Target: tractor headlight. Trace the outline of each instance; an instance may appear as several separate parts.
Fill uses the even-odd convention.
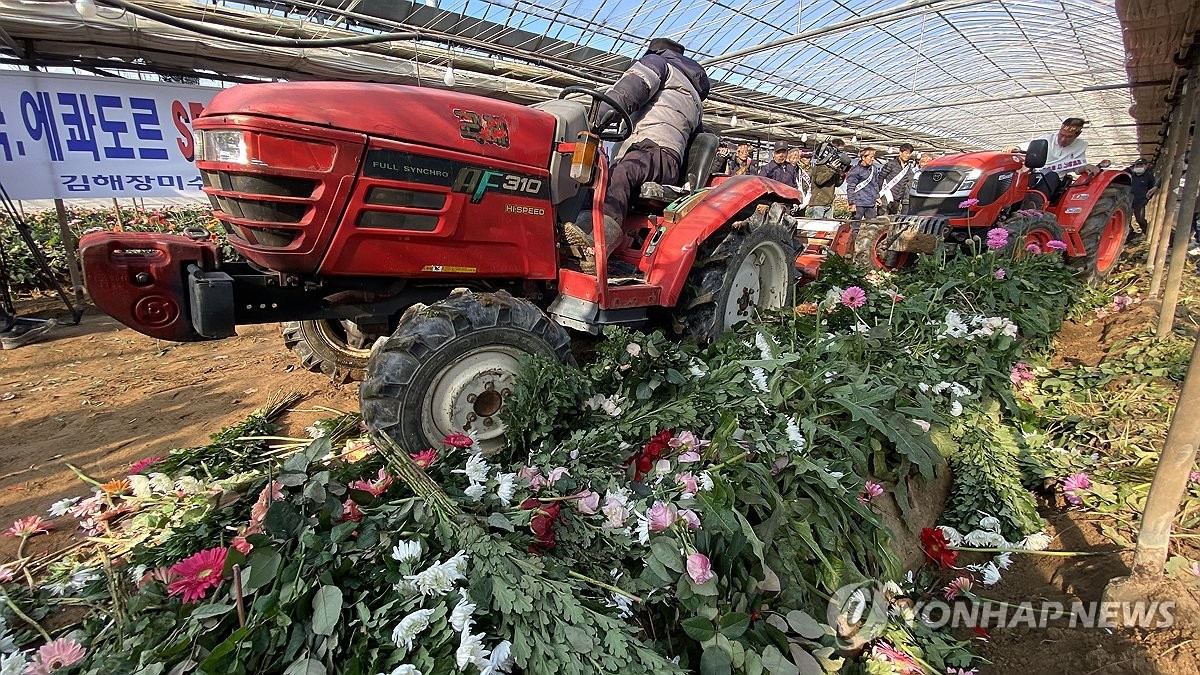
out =
[[[198,133],[197,155],[201,160],[245,164],[250,164],[248,145],[245,133],[241,131],[223,130],[205,130]]]
[[[963,180],[960,184],[958,188],[959,191],[968,190],[972,189],[975,185],[977,181],[982,175],[982,169],[974,169],[967,173]]]

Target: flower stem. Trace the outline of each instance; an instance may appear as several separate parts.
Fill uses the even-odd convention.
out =
[[[77,477],[83,481],[92,485],[97,488],[101,487],[102,484],[98,481],[85,474],[82,470],[70,463],[65,463],[66,466],[75,473]]]
[[[10,597],[6,591],[0,585],[0,595],[2,595],[5,602],[17,617],[19,617],[33,628],[44,638],[47,643],[51,642],[51,638],[47,631],[36,621],[23,612]]]
[[[1119,553],[1120,551],[1083,552],[1034,550],[1017,548],[984,548],[962,547],[947,547],[951,550],[959,551],[998,553],[1022,553],[1040,555],[1068,557],[1102,555],[1106,554]]]
[[[567,573],[570,577],[575,578],[639,603],[644,602],[642,598],[631,594],[615,586],[600,581],[584,575],[572,570]]]
[[[708,471],[717,471],[731,464],[741,460],[747,457],[751,454],[749,451],[745,451],[720,463],[707,468]]]

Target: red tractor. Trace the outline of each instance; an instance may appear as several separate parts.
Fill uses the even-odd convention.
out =
[[[608,325],[637,326],[671,323],[685,335],[707,340],[762,310],[791,306],[794,296],[795,220],[785,214],[801,195],[787,186],[760,177],[709,178],[717,137],[699,133],[685,157],[685,186],[645,184],[624,225],[625,236],[610,257],[598,240],[595,273],[585,273],[562,245],[564,224],[593,208],[593,222],[602,222],[607,165],[598,143],[627,139],[633,122],[603,93],[570,87],[560,99],[528,107],[459,93],[392,85],[308,82],[235,86],[219,94],[194,123],[196,163],[215,213],[244,262],[222,262],[213,242],[168,234],[97,233],[80,241],[88,289],[97,307],[141,333],[177,342],[234,336],[236,325],[283,321],[285,339],[309,367],[349,379],[366,371],[360,394],[364,420],[414,450],[434,445],[452,431],[474,430],[486,449],[503,443],[501,417],[523,354],[541,354],[572,362],[567,328],[596,333]],[[602,100],[623,117],[618,129],[599,129],[595,121]]]
[[[798,257],[798,265],[804,275],[814,276],[825,249],[853,256],[863,266],[888,270],[908,264],[916,253],[932,253],[938,244],[965,245],[974,238],[984,238],[987,230],[1000,225],[1010,231],[1008,253],[1021,256],[1032,243],[1044,249],[1051,239],[1065,242],[1067,262],[1094,284],[1104,279],[1113,269],[1122,251],[1130,214],[1129,177],[1119,170],[1108,170],[1080,179],[1064,178],[1044,211],[1022,210],[1032,170],[1044,166],[1047,148],[1046,140],[1034,140],[1026,153],[978,152],[936,158],[918,174],[910,194],[909,215],[879,218],[861,224],[856,242],[852,242],[847,230],[822,221],[801,221],[799,228],[808,235],[808,248]],[[977,239],[969,245],[981,246]]]

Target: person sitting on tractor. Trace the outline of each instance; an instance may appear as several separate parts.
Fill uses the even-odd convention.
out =
[[[610,170],[606,196],[603,206],[603,229],[607,253],[611,255],[620,243],[630,200],[646,182],[674,185],[678,183],[683,159],[690,140],[700,127],[703,103],[709,93],[710,82],[702,66],[684,55],[685,46],[670,38],[656,38],[650,41],[647,53],[631,65],[622,76],[607,92],[627,112],[634,123],[632,134],[616,149]],[[592,241],[591,209],[582,213],[574,225],[567,224],[568,239],[577,239],[582,232]],[[602,128],[618,114],[606,104],[602,104],[599,119]],[[594,265],[594,261],[584,260],[585,266]]]
[[[1071,117],[1064,120],[1058,131],[1049,133],[1042,137],[1048,144],[1047,158],[1043,167],[1035,170],[1023,206],[1024,208],[1044,211],[1058,191],[1063,177],[1072,172],[1079,172],[1087,175],[1100,172],[1099,168],[1088,163],[1086,159],[1087,142],[1079,138],[1083,128],[1088,122],[1082,118]],[[1009,152],[1020,152],[1020,148],[1014,147],[1005,151]]]

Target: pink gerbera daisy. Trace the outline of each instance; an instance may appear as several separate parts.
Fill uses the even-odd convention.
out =
[[[6,565],[0,565],[0,583],[7,583],[13,580],[14,576],[13,570]]]
[[[42,646],[24,671],[25,675],[46,675],[64,669],[81,661],[87,652],[78,642],[65,638],[59,638]]]
[[[960,593],[968,592],[972,587],[971,581],[968,577],[960,576],[949,583],[943,590],[943,594],[947,601],[952,601],[956,599]]]
[[[1090,489],[1092,486],[1090,479],[1086,473],[1074,473],[1064,479],[1062,490],[1068,501],[1074,505],[1082,504],[1082,500],[1075,492]]]
[[[129,471],[131,475],[140,473],[149,467],[165,461],[162,457],[153,456],[141,459],[131,464]]]
[[[1026,245],[1025,250],[1030,253],[1038,254],[1042,253],[1042,248],[1036,243],[1031,242]]]
[[[203,599],[208,591],[221,583],[223,571],[228,549],[223,547],[217,547],[202,551],[173,565],[168,571],[179,578],[168,585],[169,595],[182,595],[182,602],[189,603]]]
[[[858,496],[858,501],[864,505],[868,503],[874,498],[882,494],[884,491],[883,487],[878,483],[871,481],[866,481],[863,489]]]
[[[393,478],[389,476],[384,468],[380,468],[375,481],[359,480],[352,482],[347,486],[351,489],[359,490],[370,493],[373,497],[378,497],[384,494],[393,483]]]
[[[416,465],[422,469],[427,469],[437,461],[438,457],[436,450],[430,448],[418,453],[410,454],[411,458]]]
[[[843,291],[840,298],[841,304],[855,309],[860,308],[866,303],[866,293],[861,287],[855,286],[851,286]]]
[[[1046,248],[1050,250],[1057,251],[1063,251],[1067,249],[1067,245],[1061,240],[1054,239],[1050,240],[1046,243]]]
[[[339,520],[343,522],[348,521],[358,522],[362,520],[363,514],[356,503],[351,499],[346,499],[343,505],[342,513]]]
[[[13,525],[4,533],[8,536],[15,537],[30,537],[40,533],[47,533],[55,528],[52,522],[46,521],[39,515],[35,515],[14,521]]]
[[[1006,270],[1003,268],[997,268],[994,273],[994,278],[997,280],[1004,280],[1006,277]]]
[[[474,440],[469,436],[460,432],[455,432],[446,436],[443,441],[446,445],[459,448],[469,448],[474,444]]]

